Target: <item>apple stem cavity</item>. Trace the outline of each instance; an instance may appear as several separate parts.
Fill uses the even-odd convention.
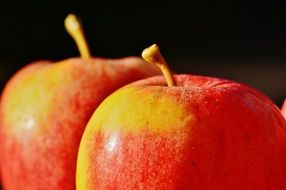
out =
[[[155,44],[154,44],[149,47],[143,50],[142,54],[142,58],[146,61],[152,64],[154,64],[158,66],[162,72],[167,82],[167,85],[170,86],[176,86],[176,83],[172,72],[169,67],[164,58],[160,52],[159,47]]]
[[[65,28],[66,30],[74,40],[76,43],[79,50],[80,54],[83,59],[87,59],[91,57],[88,45],[84,34],[82,25],[79,18],[75,15],[73,14],[69,14],[66,18],[64,22]]]

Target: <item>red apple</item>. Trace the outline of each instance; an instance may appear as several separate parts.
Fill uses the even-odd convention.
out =
[[[286,99],[285,99],[281,109],[282,114],[286,120]]]
[[[133,81],[160,73],[158,68],[151,66],[140,58],[134,57],[115,59],[91,58],[86,43],[84,40],[79,23],[73,15],[69,15],[66,20],[67,28],[75,39],[81,52],[82,58],[73,58],[54,63],[47,61],[42,61],[31,64],[25,67],[15,74],[5,87],[2,96],[0,108],[1,126],[0,138],[1,140],[1,164],[2,168],[3,185],[6,190],[40,189],[63,190],[75,189],[75,176],[77,152],[81,137],[85,127],[90,117],[96,108],[103,99],[112,92],[122,86]]]
[[[210,77],[187,75],[175,75],[174,80],[156,45],[144,50],[143,55],[149,62],[159,64],[167,80],[168,87],[163,77],[159,76],[150,78],[133,83],[118,90],[104,100],[93,115],[86,128],[80,144],[77,165],[77,189],[86,190],[144,189],[177,190],[220,190],[224,189],[247,190],[286,190],[286,123],[279,110],[265,95],[245,85],[231,81]]]

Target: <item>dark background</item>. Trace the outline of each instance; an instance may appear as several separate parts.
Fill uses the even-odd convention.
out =
[[[162,52],[175,72],[214,76],[234,80],[245,83],[263,92],[279,105],[286,95],[286,7],[278,1],[270,1],[264,2],[219,0],[219,1],[206,0],[194,1],[126,1],[54,1],[24,1],[2,0],[0,4],[0,17],[1,21],[0,32],[0,90],[14,72],[30,62],[42,59],[57,60],[78,56],[78,52],[74,43],[67,34],[63,26],[63,21],[66,15],[71,12],[75,13],[81,17],[92,52],[96,56],[114,58],[135,55],[139,56],[144,48],[155,42],[159,44]]]

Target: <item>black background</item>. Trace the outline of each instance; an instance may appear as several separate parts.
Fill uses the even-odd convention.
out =
[[[155,42],[160,46],[162,52],[175,72],[214,76],[234,80],[245,83],[263,92],[279,105],[286,95],[286,7],[279,1],[256,2],[252,1],[206,0],[194,1],[111,1],[57,1],[53,0],[47,1],[16,1],[10,0],[0,2],[0,17],[1,21],[0,32],[0,79],[1,89],[14,72],[30,62],[42,59],[57,60],[78,56],[78,52],[74,43],[67,34],[63,26],[63,20],[69,12],[75,13],[81,17],[92,52],[96,56],[114,58],[136,55],[140,55],[143,49]]]

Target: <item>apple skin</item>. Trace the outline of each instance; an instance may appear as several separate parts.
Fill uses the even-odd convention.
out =
[[[92,58],[85,60],[78,58],[73,58],[55,63],[45,61],[33,63],[18,71],[7,84],[3,92],[0,107],[1,127],[0,131],[1,145],[1,163],[3,186],[5,190],[25,189],[29,190],[38,189],[66,190],[75,189],[75,177],[77,153],[81,137],[85,127],[92,114],[101,101],[112,92],[120,87],[133,81],[161,73],[155,66],[151,66],[140,58],[132,57],[119,59],[110,59]]]
[[[256,189],[265,190],[286,190],[286,123],[279,110],[265,95],[245,85],[221,79],[188,75],[175,75],[178,86],[166,87],[165,79],[160,76],[150,78],[133,83],[116,91],[104,100],[95,112],[88,123],[81,141],[78,155],[76,180],[78,190],[106,190],[142,189],[175,190],[189,189],[196,190],[219,190],[223,189],[248,190]]]
[[[285,99],[281,109],[282,114],[286,120],[286,99]]]

